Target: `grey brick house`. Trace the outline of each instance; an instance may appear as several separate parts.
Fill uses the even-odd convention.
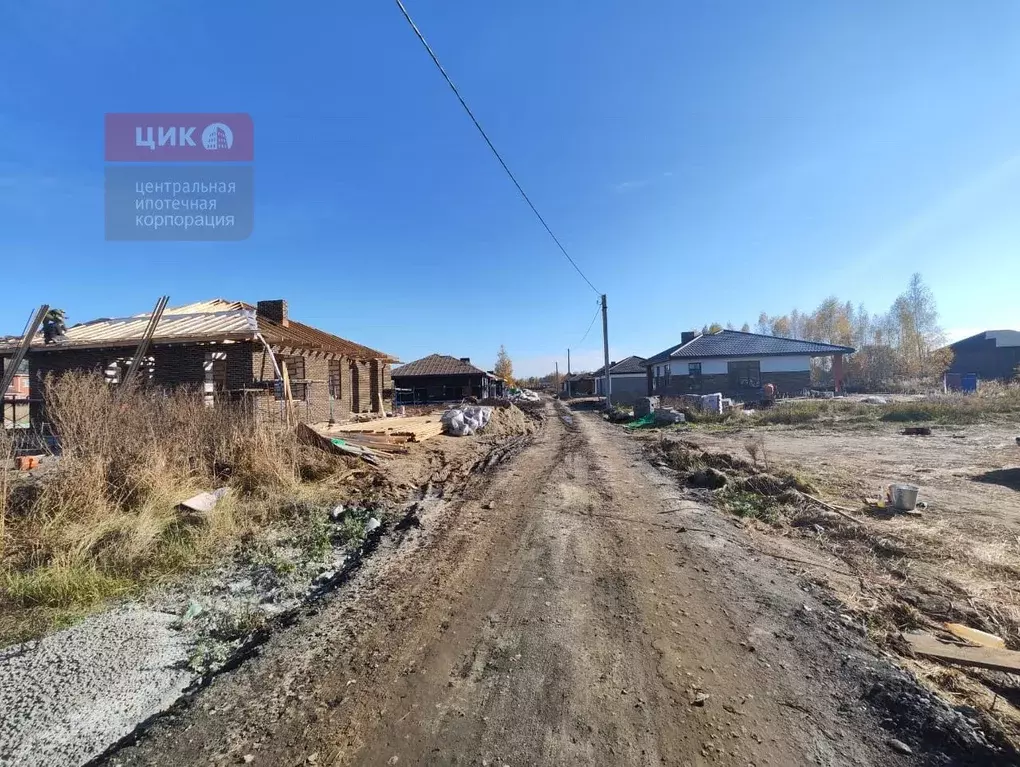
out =
[[[283,394],[275,368],[286,368],[294,402],[293,411],[299,419],[313,423],[365,412],[381,412],[392,395],[390,368],[396,358],[291,319],[285,300],[259,301],[256,306],[241,302],[216,299],[165,309],[138,374],[140,384],[157,389],[190,387],[203,392],[208,403],[243,403],[257,415],[274,417],[282,415]],[[31,411],[33,424],[40,426],[45,420],[43,400],[47,375],[73,370],[102,372],[112,385],[120,382],[144,333],[151,314],[147,313],[124,318],[98,319],[68,328],[63,342],[46,344],[41,333],[34,339],[27,355],[32,393]],[[0,343],[0,363],[16,350],[20,338]]]
[[[646,390],[649,395],[671,395],[721,392],[724,396],[736,399],[757,398],[763,385],[773,383],[781,394],[798,394],[811,386],[811,359],[818,357],[832,357],[833,378],[839,391],[842,384],[843,356],[855,352],[851,347],[729,330],[723,330],[713,334],[683,333],[680,342],[644,361],[643,365],[646,371]]]

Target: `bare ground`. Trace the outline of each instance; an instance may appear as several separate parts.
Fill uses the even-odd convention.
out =
[[[741,525],[691,497],[643,459],[641,444],[589,414],[556,410],[548,403],[546,424],[530,441],[518,440],[487,460],[464,456],[426,496],[413,523],[394,533],[350,584],[264,644],[256,656],[159,720],[134,744],[107,757],[110,765],[264,764],[269,765],[491,764],[496,765],[791,765],[1016,764],[1014,756],[992,748],[960,717],[883,659],[864,635],[841,618],[838,603],[796,569],[761,554]],[[914,749],[910,757],[888,745],[893,737]]]
[[[931,436],[905,436],[901,427],[882,425],[865,430],[842,427],[693,431],[675,437],[708,451],[749,459],[747,444],[751,437],[759,446],[758,465],[768,464],[771,471],[790,471],[818,488],[819,495],[852,511],[856,524],[821,510],[817,519],[802,511],[769,524],[749,523],[746,532],[760,549],[801,565],[804,575],[834,592],[849,615],[928,686],[998,737],[1020,744],[1020,675],[950,665],[913,657],[898,638],[901,631],[918,630],[945,635],[945,622],[958,622],[997,634],[1014,650],[1020,649],[1020,594],[1015,587],[1020,573],[1020,453],[1015,442],[1015,429],[992,423],[959,428],[934,428]],[[867,508],[862,499],[883,497],[886,484],[902,481],[916,484],[927,507],[916,517]]]

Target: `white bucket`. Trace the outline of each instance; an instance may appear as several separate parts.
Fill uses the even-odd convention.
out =
[[[915,510],[919,488],[914,485],[898,483],[890,486],[890,495],[891,505],[898,510],[907,511]]]

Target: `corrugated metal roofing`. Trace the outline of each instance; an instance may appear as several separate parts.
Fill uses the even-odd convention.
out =
[[[644,366],[669,359],[686,359],[732,357],[793,356],[797,355],[818,356],[843,353],[848,354],[853,353],[856,349],[831,344],[728,330],[724,330],[711,334],[700,335],[687,343],[675,345],[645,361]]]
[[[292,320],[285,326],[257,316],[254,306],[245,303],[214,299],[167,309],[161,318],[153,338],[152,344],[238,340],[254,340],[259,332],[271,344],[285,347],[322,351],[359,359],[379,359],[390,362],[397,361],[389,355]],[[62,348],[120,346],[136,345],[143,337],[151,312],[127,318],[106,318],[71,326],[65,333],[66,341],[45,346],[41,331],[32,342],[32,350],[44,349],[56,351]],[[20,339],[13,336],[9,342],[0,342],[0,354],[14,351]]]

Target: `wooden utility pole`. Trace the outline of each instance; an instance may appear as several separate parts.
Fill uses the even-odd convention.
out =
[[[604,386],[605,396],[605,406],[607,410],[611,407],[611,387],[610,366],[608,337],[607,304],[606,295],[602,293],[601,300],[603,330],[604,360],[604,374],[605,382]]]
[[[571,364],[570,359],[570,350],[568,347],[567,352],[567,394],[568,398],[572,398]]]

